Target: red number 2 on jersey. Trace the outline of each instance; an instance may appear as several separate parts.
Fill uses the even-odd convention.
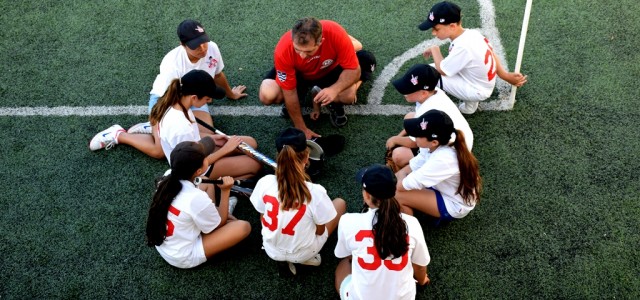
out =
[[[166,237],[172,236],[174,231],[174,225],[168,218],[166,223],[167,225],[167,230]],[[182,212],[176,208],[172,206],[169,207],[169,212],[176,216],[180,216],[178,215]]]
[[[355,235],[355,239],[358,243],[362,241],[366,238],[371,238],[372,244],[371,246],[367,247],[367,253],[371,255],[373,259],[371,262],[366,262],[362,257],[358,257],[358,264],[364,269],[373,271],[377,269],[384,263],[386,268],[392,271],[399,271],[403,269],[407,265],[408,261],[408,252],[403,255],[400,262],[398,264],[394,264],[392,260],[388,259],[381,260],[373,242],[374,235],[372,230],[361,230]]]
[[[494,66],[494,57],[493,50],[487,38],[484,39],[488,47],[488,48],[485,54],[485,58],[484,63],[486,66],[489,62],[490,63],[489,70],[487,74],[488,76],[488,80],[490,81],[494,79],[496,75],[497,71],[497,66]]]
[[[268,195],[266,195],[262,198],[265,204],[270,204],[270,206],[263,215],[261,219],[263,225],[271,231],[275,231],[278,227],[278,219],[279,203],[276,198]],[[306,211],[306,206],[304,203],[298,210],[291,221],[282,229],[282,234],[294,236],[295,232],[294,228],[304,215]]]

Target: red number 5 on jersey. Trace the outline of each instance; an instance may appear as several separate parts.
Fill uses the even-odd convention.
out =
[[[278,226],[278,221],[279,203],[276,198],[268,195],[266,195],[262,198],[265,204],[266,210],[261,219],[263,225],[271,231],[277,230]],[[282,234],[291,235],[292,237],[295,233],[294,228],[304,215],[306,211],[306,206],[304,203],[298,210],[291,221],[282,229]]]
[[[167,230],[166,237],[172,236],[174,231],[174,225],[168,218],[166,223],[167,225]],[[169,208],[169,212],[174,215],[177,216],[182,212],[173,206],[170,206]]]
[[[373,242],[374,235],[372,230],[361,230],[356,234],[355,239],[358,242],[362,242],[366,238],[371,238],[371,246],[367,247],[367,253],[371,255],[372,261],[367,263],[362,257],[358,257],[358,262],[359,266],[366,270],[370,270],[373,271],[379,268],[384,262],[384,266],[389,270],[394,271],[400,271],[407,265],[408,261],[408,251],[403,255],[400,262],[396,264],[393,263],[393,260],[387,259],[382,260],[379,256],[377,251]]]

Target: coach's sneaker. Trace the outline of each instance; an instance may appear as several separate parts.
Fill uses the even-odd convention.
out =
[[[233,212],[238,202],[238,198],[235,196],[230,196],[229,199],[229,207],[228,205],[229,211],[230,216]]]
[[[117,139],[119,135],[125,131],[121,126],[116,124],[112,126],[107,129],[102,131],[94,136],[90,142],[89,146],[90,150],[94,151],[105,148],[105,150],[109,150],[118,143]]]
[[[323,89],[318,86],[313,86],[310,91],[311,99],[313,100],[318,93]]]
[[[320,254],[316,254],[316,255],[309,259],[309,260],[302,262],[299,263],[302,265],[319,266],[321,263],[321,258]]]
[[[347,117],[345,113],[344,106],[343,104],[339,103],[332,103],[327,106],[327,107],[330,113],[330,120],[333,126],[336,127],[342,127],[346,125],[347,123]]]
[[[280,115],[279,115],[281,118],[288,119],[290,118],[288,112],[288,111],[285,104],[283,104],[281,110]]]
[[[134,134],[152,134],[152,127],[150,123],[151,122],[146,122],[142,123],[139,123],[133,126],[127,130],[127,133]]]
[[[475,101],[463,101],[458,107],[461,113],[469,115],[474,113],[477,110],[479,102]]]

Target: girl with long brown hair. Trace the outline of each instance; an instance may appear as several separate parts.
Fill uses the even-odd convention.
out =
[[[466,145],[464,135],[461,130],[456,130],[450,117],[444,112],[437,110],[430,110],[420,117],[404,120],[404,127],[408,134],[415,137],[417,146],[428,149],[410,160],[409,164],[396,173],[398,180],[396,197],[402,206],[403,213],[413,214],[414,208],[440,220],[449,221],[465,217],[480,201],[482,182],[479,171],[479,163]],[[453,136],[454,141],[449,143]]]
[[[150,207],[146,227],[146,242],[148,246],[155,246],[160,255],[171,265],[180,268],[191,268],[203,263],[212,256],[238,243],[249,235],[251,228],[249,222],[236,220],[228,213],[230,189],[234,182],[233,178],[227,176],[222,179],[223,183],[218,186],[221,190],[220,204],[217,208],[212,200],[206,193],[195,186],[193,180],[209,167],[206,162],[206,158],[215,148],[213,140],[209,137],[205,137],[199,142],[186,141],[179,143],[171,153],[171,173],[164,177],[159,183]]]
[[[338,241],[334,252],[337,257],[343,258],[336,268],[335,277],[335,287],[342,299],[415,299],[416,287],[413,278],[420,286],[429,283],[426,266],[430,262],[430,258],[423,232],[419,222],[415,217],[401,213],[400,205],[394,197],[396,190],[396,178],[390,168],[380,165],[372,165],[359,171],[356,178],[362,188],[362,194],[367,212],[346,214],[341,218],[338,230]]]
[[[276,138],[277,158],[277,169],[275,175],[266,175],[258,181],[250,198],[253,205],[261,215],[263,245],[264,249],[271,258],[279,262],[287,262],[290,270],[295,275],[296,271],[294,263],[317,266],[322,262],[319,252],[329,236],[337,227],[340,217],[346,210],[346,204],[343,199],[337,198],[332,201],[327,194],[325,188],[318,184],[312,183],[305,171],[305,167],[309,162],[309,151],[305,135],[301,130],[294,128],[287,128]]]

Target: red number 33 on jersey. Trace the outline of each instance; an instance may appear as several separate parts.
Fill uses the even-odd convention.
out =
[[[270,206],[266,210],[261,219],[263,226],[274,232],[278,227],[278,221],[279,203],[276,198],[268,195],[264,195],[263,200],[266,206]],[[282,234],[291,235],[292,237],[295,233],[294,227],[297,225],[306,211],[306,206],[304,203],[298,210],[292,219],[282,230]]]
[[[486,43],[488,48],[485,54],[484,65],[490,64],[489,69],[487,73],[488,79],[488,81],[492,81],[495,77],[497,72],[497,67],[495,63],[495,58],[492,47],[491,46],[488,39],[486,37],[484,40]]]
[[[399,263],[394,263],[393,260],[387,259],[382,260],[379,256],[378,252],[375,247],[374,242],[373,244],[374,235],[372,230],[360,230],[355,237],[356,242],[362,242],[366,238],[370,238],[372,242],[371,241],[371,246],[367,247],[367,253],[371,255],[373,261],[367,262],[362,257],[358,257],[357,261],[360,267],[364,269],[373,271],[378,269],[383,263],[388,270],[395,271],[401,271],[407,265],[408,261],[408,251],[402,256]]]

